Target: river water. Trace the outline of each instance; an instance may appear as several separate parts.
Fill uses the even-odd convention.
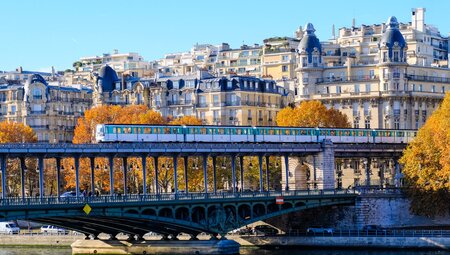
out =
[[[241,255],[287,255],[285,254],[294,255],[450,255],[450,251],[437,251],[415,250],[366,250],[362,249],[358,250],[326,249],[309,249],[303,248],[281,249],[272,250],[241,248]],[[0,247],[0,255],[71,255],[71,248],[17,248]]]

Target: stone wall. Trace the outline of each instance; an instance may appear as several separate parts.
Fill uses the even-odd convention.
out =
[[[378,225],[383,227],[394,228],[419,227],[428,228],[426,227],[440,228],[446,226],[450,226],[450,215],[431,218],[412,214],[409,209],[410,207],[410,202],[408,198],[401,194],[367,194],[359,196],[355,206],[333,206],[311,209],[286,215],[268,220],[268,223],[273,225],[285,231],[292,229],[306,230],[309,227],[332,227],[338,229],[359,229],[366,225]]]

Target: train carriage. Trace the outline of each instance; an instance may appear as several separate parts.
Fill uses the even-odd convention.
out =
[[[184,126],[162,125],[100,124],[96,126],[96,142],[206,142],[229,143],[255,142],[262,143],[290,143],[321,142],[325,139],[329,139],[334,143],[408,143],[412,141],[418,132],[414,130],[385,130],[353,129],[325,128],[279,127],[260,127],[238,126]]]

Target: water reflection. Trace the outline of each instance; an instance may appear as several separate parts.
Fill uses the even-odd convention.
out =
[[[450,251],[436,251],[414,250],[405,249],[399,250],[359,250],[355,249],[353,250],[331,249],[312,249],[302,248],[280,249],[271,249],[241,248],[241,255],[287,255],[285,254],[294,255],[450,255]],[[0,255],[71,255],[71,248],[58,248],[54,247],[46,248],[34,248],[0,247]]]

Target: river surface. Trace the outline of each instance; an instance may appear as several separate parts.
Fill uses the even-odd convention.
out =
[[[246,248],[244,249],[241,248],[241,255],[287,255],[285,254],[293,255],[450,255],[450,251],[437,251],[415,250],[410,250],[406,249],[402,250],[366,250],[362,249],[358,250],[326,249],[310,249],[298,248],[286,249],[270,250]],[[71,248],[18,248],[0,247],[0,255],[23,255],[27,254],[38,255],[71,255]]]

